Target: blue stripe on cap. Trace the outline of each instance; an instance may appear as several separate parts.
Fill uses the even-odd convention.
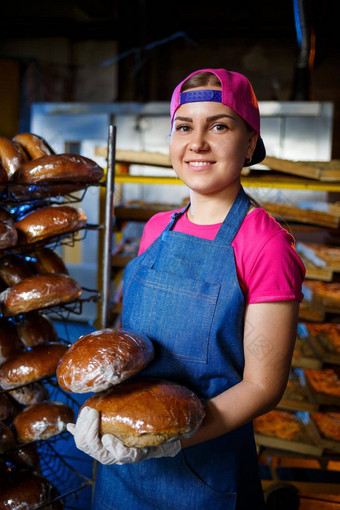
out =
[[[191,102],[210,101],[217,102],[222,102],[222,91],[218,90],[202,89],[184,92],[180,94],[179,105]]]

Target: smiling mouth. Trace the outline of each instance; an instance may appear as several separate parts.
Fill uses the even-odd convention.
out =
[[[211,165],[215,162],[211,161],[188,161],[187,164],[189,164],[191,166],[198,167],[202,167],[206,166]]]

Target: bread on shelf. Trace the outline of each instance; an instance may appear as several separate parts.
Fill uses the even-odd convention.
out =
[[[21,219],[14,224],[19,236],[19,242],[24,243],[33,243],[48,238],[58,236],[78,230],[86,226],[86,216],[82,209],[69,205],[54,205],[41,208],[27,214]]]
[[[0,301],[4,316],[8,317],[17,315],[73,301],[79,298],[82,291],[81,287],[77,281],[67,275],[55,274],[48,274],[44,275],[36,275],[30,278],[26,278],[15,285],[3,291],[0,295]]]
[[[6,390],[15,388],[25,384],[31,383],[48,376],[54,375],[58,364],[59,360],[68,347],[64,344],[56,342],[37,346],[14,355],[9,359],[0,365],[0,387]]]
[[[64,403],[49,400],[31,405],[27,407],[14,418],[13,424],[18,442],[28,442],[48,439],[65,431],[67,423],[74,421],[74,413],[70,406]]]

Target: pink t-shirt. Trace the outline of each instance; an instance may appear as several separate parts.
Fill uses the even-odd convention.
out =
[[[295,249],[295,242],[293,237],[272,217],[263,208],[256,208],[246,216],[232,244],[234,250],[236,266],[239,282],[247,304],[265,302],[291,300],[301,301],[303,297],[301,290],[305,272],[305,268]],[[159,236],[168,224],[174,211],[158,213],[149,220],[145,226],[140,245],[139,254],[143,253]],[[174,230],[180,232],[213,241],[221,225],[222,224],[204,225],[198,225],[189,221],[186,214],[183,214],[176,223]]]

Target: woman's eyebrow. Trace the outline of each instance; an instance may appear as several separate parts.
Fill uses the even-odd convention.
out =
[[[210,122],[224,118],[235,120],[235,117],[231,116],[233,115],[224,114],[218,114],[216,115],[207,117],[205,121]],[[174,120],[176,121],[189,122],[193,122],[193,119],[189,117],[177,116],[176,116]]]
[[[233,115],[223,114],[218,114],[213,116],[207,117],[207,122],[209,122],[221,119],[222,118],[226,118],[230,119],[235,120],[235,117],[231,116]]]
[[[177,121],[177,120],[187,122],[192,122],[192,118],[179,116],[176,116],[174,120]]]

